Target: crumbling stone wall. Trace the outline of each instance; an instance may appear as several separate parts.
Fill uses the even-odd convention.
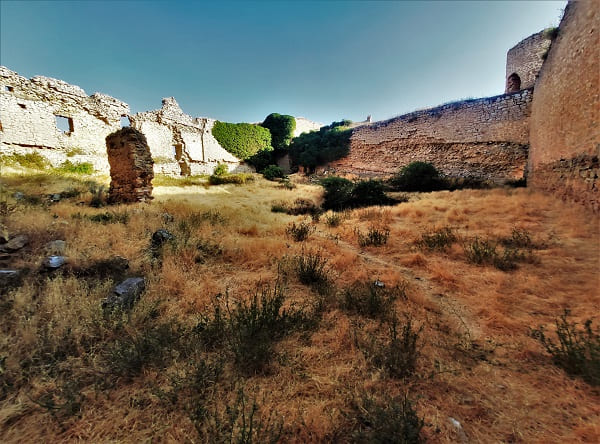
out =
[[[293,137],[297,137],[301,134],[315,130],[319,130],[324,125],[321,123],[312,121],[303,117],[295,117],[296,125],[293,135]]]
[[[520,42],[508,51],[507,55],[506,70],[506,85],[505,92],[509,93],[533,87],[544,60],[544,56],[551,44],[551,39],[548,31],[542,31],[528,37]]]
[[[500,182],[524,177],[529,139],[528,124],[533,90],[524,90],[513,94],[456,102],[429,109],[418,111],[383,121],[356,127],[353,131],[349,155],[328,165],[329,170],[336,173],[364,176],[389,176],[413,161],[425,161],[433,164],[446,175],[490,180]]]
[[[600,139],[600,10],[596,1],[569,2],[560,24],[558,35],[551,47],[536,84],[531,116],[529,170],[528,184],[537,189],[549,191],[567,200],[580,202],[600,214],[599,174]]]
[[[98,93],[88,96],[83,89],[60,80],[39,76],[28,79],[0,65],[0,147],[3,153],[17,152],[21,153],[38,152],[56,166],[68,159],[74,162],[91,162],[98,170],[109,171],[104,140],[107,135],[121,128],[120,118],[129,114],[129,105],[107,95]],[[65,132],[57,127],[57,116],[63,117],[70,127]]]
[[[111,182],[109,190],[109,203],[120,203],[146,201],[152,199],[153,161],[146,138],[143,133],[131,127],[127,127],[106,136],[106,147],[110,166]]]
[[[183,175],[212,173],[215,166],[220,163],[227,163],[230,171],[251,171],[251,169],[223,148],[212,135],[212,128],[216,120],[207,118],[193,118],[182,111],[175,99],[171,97],[162,100],[162,109],[138,113],[130,117],[131,125],[146,135],[152,155],[156,160],[155,167],[156,171],[167,174],[179,174]]]

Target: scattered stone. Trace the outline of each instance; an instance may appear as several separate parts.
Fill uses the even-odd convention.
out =
[[[460,422],[452,417],[448,417],[448,418],[450,422],[457,431],[458,434],[461,442],[468,442],[468,439]]]
[[[50,196],[50,200],[53,202],[59,202],[61,199],[61,194],[59,193],[55,193]]]
[[[10,269],[0,269],[0,286],[7,286],[9,285],[18,279],[19,275],[20,274],[18,270]]]
[[[133,277],[125,280],[113,288],[113,294],[103,300],[102,305],[103,309],[126,308],[130,308],[139,298],[142,293],[145,289],[146,283],[144,277]]]
[[[16,192],[13,194],[13,198],[18,201],[24,199],[25,196],[24,193],[20,192]]]
[[[4,244],[8,242],[9,240],[9,234],[8,230],[5,226],[0,224],[0,244]]]
[[[163,222],[168,223],[172,223],[174,220],[174,216],[168,213],[163,213],[162,216]]]
[[[42,262],[42,266],[48,270],[54,270],[59,268],[64,265],[68,262],[68,258],[64,256],[60,256],[54,255],[48,257]]]
[[[28,237],[24,235],[18,235],[8,241],[4,244],[0,246],[0,250],[6,252],[12,252],[20,250],[28,244]]]
[[[152,247],[154,248],[158,248],[168,241],[176,239],[175,238],[175,237],[172,233],[165,229],[160,229],[153,233],[152,238]]]
[[[45,250],[48,254],[55,255],[60,255],[64,254],[66,247],[66,242],[63,240],[56,240],[48,242],[45,246]]]
[[[152,180],[154,176],[153,168],[154,164],[146,138],[142,132],[130,127],[126,127],[107,136],[106,141],[111,178],[111,182],[109,190],[109,203],[145,202],[152,199]]]
[[[379,280],[375,280],[373,284],[376,287],[381,288],[385,288],[385,283]]]

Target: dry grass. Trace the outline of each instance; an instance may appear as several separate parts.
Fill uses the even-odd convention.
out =
[[[31,269],[24,285],[1,296],[2,322],[0,341],[0,437],[3,442],[73,441],[108,442],[205,442],[215,440],[194,426],[189,403],[203,403],[209,419],[235,401],[238,387],[260,405],[259,412],[283,421],[282,442],[351,441],[354,425],[351,406],[364,391],[382,400],[408,392],[425,424],[422,437],[434,442],[457,442],[460,438],[448,417],[459,420],[470,442],[597,442],[600,438],[600,394],[581,380],[568,378],[530,335],[530,329],[552,323],[567,307],[580,323],[598,311],[600,236],[597,219],[581,209],[525,189],[469,190],[412,195],[410,202],[390,207],[348,211],[337,226],[330,226],[324,216],[307,242],[293,243],[286,235],[286,226],[305,217],[270,212],[273,201],[283,201],[290,205],[299,197],[319,203],[322,189],[296,180],[297,188],[288,191],[260,178],[248,185],[157,187],[153,203],[90,209],[86,184],[64,177],[4,175],[1,179],[0,201],[5,198],[13,210],[0,219],[10,232],[28,234],[31,243],[12,259],[11,266]],[[332,289],[310,328],[293,330],[274,344],[275,356],[265,372],[254,375],[240,374],[225,347],[209,350],[195,342],[190,331],[211,308],[215,295],[228,293],[233,300],[249,299],[260,283],[273,283],[277,276],[286,275],[286,307],[303,306],[309,313],[324,296],[283,269],[282,259],[301,255],[304,248],[319,252],[327,260]],[[356,338],[371,338],[384,343],[388,329],[385,322],[342,310],[338,296],[350,283],[382,281],[389,288],[402,284],[407,296],[392,303],[401,320],[406,313],[422,328],[419,356],[413,376],[395,380],[371,363]],[[147,290],[132,311],[118,320],[106,318],[99,306],[114,282],[110,279],[79,278],[72,274],[40,275],[37,270],[44,256],[43,245],[53,239],[65,239],[71,267],[85,267],[118,254],[130,262],[129,274],[147,276]],[[162,322],[181,327],[185,341],[172,340],[159,357],[144,364],[140,373],[127,378],[107,371],[105,354],[121,339],[154,331]],[[537,245],[535,261],[518,263],[518,269],[508,272],[468,263],[462,245],[474,237],[496,240],[510,236],[514,227],[529,232]],[[189,373],[194,362],[223,359],[222,371],[202,401],[181,395],[175,404],[164,397],[176,380]],[[13,201],[13,191],[42,196],[70,188],[81,187],[82,195],[58,203],[32,205]],[[458,239],[444,251],[427,251],[417,247],[423,233],[450,226]],[[374,225],[391,230],[385,246],[359,248],[355,230],[366,232]],[[174,232],[177,241],[164,247],[159,262],[149,254],[150,237],[159,227]],[[107,211],[128,213],[128,223],[96,223],[85,217]],[[218,245],[198,261],[198,245]]]

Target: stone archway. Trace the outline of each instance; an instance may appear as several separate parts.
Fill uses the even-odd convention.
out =
[[[509,93],[517,92],[521,90],[521,80],[518,74],[517,73],[513,73],[508,77],[507,82],[506,92]]]

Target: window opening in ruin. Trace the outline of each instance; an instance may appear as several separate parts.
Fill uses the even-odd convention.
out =
[[[55,116],[56,120],[56,127],[65,134],[69,134],[73,132],[74,131],[73,122],[73,118],[57,115]]]
[[[14,88],[11,86],[6,86],[5,85],[4,90],[8,92],[13,92]]]
[[[24,104],[18,103],[20,104],[18,104],[20,108],[25,109],[26,109],[26,105]]]
[[[521,80],[517,73],[513,73],[508,77],[507,82],[507,91],[508,93],[517,92],[521,90]]]
[[[121,128],[129,127],[130,125],[130,121],[128,116],[124,115],[122,117],[121,115],[120,122]]]

